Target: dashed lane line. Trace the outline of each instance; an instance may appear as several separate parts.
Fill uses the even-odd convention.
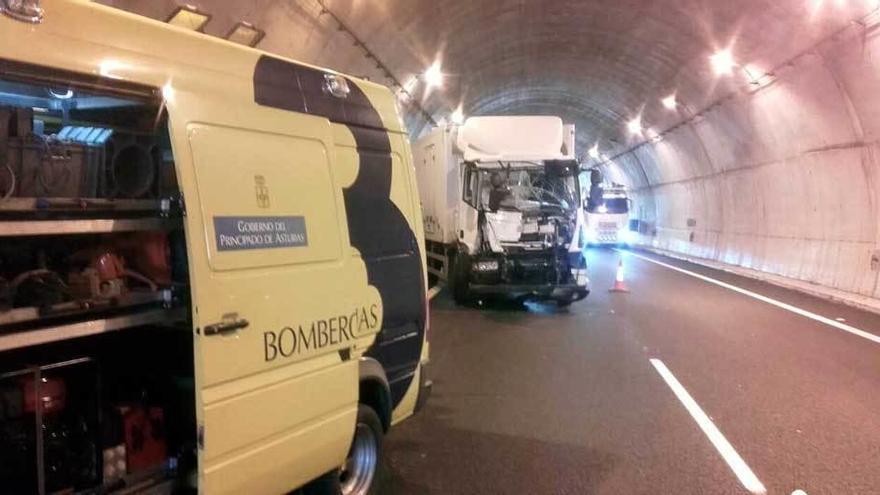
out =
[[[698,425],[746,489],[755,494],[766,494],[766,488],[734,448],[662,361],[658,359],[650,359],[651,363]]]

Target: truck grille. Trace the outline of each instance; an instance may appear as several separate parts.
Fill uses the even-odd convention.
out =
[[[617,230],[600,230],[597,234],[596,241],[602,243],[617,243],[618,241]]]
[[[551,256],[526,256],[512,259],[509,266],[510,269],[509,273],[512,283],[541,284],[554,282],[556,277],[555,262],[555,257]]]

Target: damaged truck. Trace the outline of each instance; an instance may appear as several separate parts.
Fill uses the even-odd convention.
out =
[[[579,179],[580,168],[574,153],[574,127],[553,116],[492,116],[470,118],[461,125],[441,125],[426,134],[412,146],[423,210],[428,270],[432,283],[447,282],[456,303],[462,304],[492,296],[516,299],[554,301],[562,307],[586,297],[589,291],[586,261],[582,251],[584,216]]]

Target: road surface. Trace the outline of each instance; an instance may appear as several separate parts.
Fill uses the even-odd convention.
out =
[[[645,253],[623,254],[610,249],[589,252],[593,294],[565,311],[550,306],[495,304],[482,309],[457,307],[443,294],[433,301],[431,330],[434,394],[424,411],[394,428],[387,440],[380,494],[744,494],[752,493],[865,494],[880,493],[880,342],[880,316],[716,270]],[[609,294],[619,257],[623,256],[629,294]]]

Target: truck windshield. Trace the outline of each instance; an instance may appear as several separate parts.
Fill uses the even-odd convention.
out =
[[[601,205],[594,211],[590,213],[624,214],[629,212],[629,207],[627,199],[618,197],[616,198],[605,198],[602,205]]]
[[[555,209],[570,210],[578,207],[579,199],[577,180],[576,175],[562,175],[550,173],[543,167],[524,168],[497,170],[480,170],[481,207],[493,211],[503,209],[525,211],[547,209]]]

